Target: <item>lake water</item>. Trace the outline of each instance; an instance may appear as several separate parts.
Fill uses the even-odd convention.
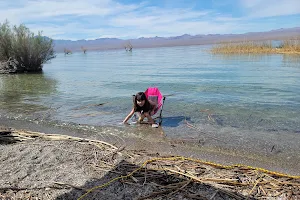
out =
[[[270,148],[281,145],[282,149],[293,146],[292,150],[298,150],[299,145],[300,125],[300,56],[272,55],[239,55],[233,56],[213,55],[208,52],[210,46],[185,46],[181,47],[167,47],[143,49],[133,49],[132,53],[124,50],[115,50],[83,53],[78,51],[70,55],[58,54],[56,58],[44,65],[43,74],[0,75],[0,102],[1,117],[25,121],[70,127],[97,132],[106,130],[117,135],[129,134],[143,137],[153,130],[148,128],[142,129],[136,125],[127,126],[120,124],[132,108],[132,95],[151,86],[157,86],[166,97],[163,113],[163,121],[162,128],[166,137],[170,139],[200,139],[211,145],[226,148],[252,148],[256,145],[260,145],[258,149]],[[219,140],[226,141],[223,146]],[[187,126],[187,122],[194,127]]]

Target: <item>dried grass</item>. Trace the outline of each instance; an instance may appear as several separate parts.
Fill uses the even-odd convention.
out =
[[[211,50],[211,53],[216,54],[250,54],[248,53],[255,54],[299,54],[300,52],[300,39],[289,39],[281,42],[281,43],[282,44],[277,47],[273,46],[271,41],[248,41],[233,43],[223,43],[215,45]]]

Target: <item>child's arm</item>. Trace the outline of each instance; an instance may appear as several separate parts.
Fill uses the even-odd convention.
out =
[[[151,110],[149,112],[150,115],[153,115],[155,111],[156,106],[157,108],[157,103],[154,102],[150,100],[148,100],[151,106]]]
[[[134,112],[134,107],[131,111],[123,121],[123,123],[127,123],[127,121],[131,118],[135,111]]]
[[[156,107],[157,103],[149,99],[148,102],[149,100],[150,105],[151,105],[155,107]]]

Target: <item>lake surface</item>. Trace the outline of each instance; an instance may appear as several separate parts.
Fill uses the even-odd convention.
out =
[[[257,151],[267,151],[275,146],[280,150],[277,154],[299,150],[300,122],[300,56],[272,55],[239,55],[233,56],[213,55],[208,52],[210,46],[184,46],[182,47],[167,47],[143,49],[133,49],[132,53],[124,50],[115,50],[83,53],[77,52],[70,55],[58,54],[56,58],[44,65],[43,74],[0,75],[0,109],[1,117],[38,123],[45,123],[55,126],[65,126],[90,131],[112,133],[116,135],[130,135],[138,137],[150,137],[151,128],[142,128],[137,125],[127,126],[120,124],[132,108],[132,95],[151,86],[157,86],[166,97],[163,113],[163,121],[162,128],[166,137],[170,139],[179,139],[203,141],[209,146],[233,149],[237,147],[244,150],[257,148]],[[193,125],[192,129],[187,123]]]

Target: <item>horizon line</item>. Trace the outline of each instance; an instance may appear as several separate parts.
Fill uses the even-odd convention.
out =
[[[80,39],[76,40],[66,39],[52,39],[51,37],[45,36],[46,37],[50,38],[55,41],[61,40],[62,41],[91,41],[101,39],[113,39],[124,40],[124,41],[141,39],[160,38],[171,38],[178,37],[186,35],[191,36],[198,36],[203,35],[201,36],[216,35],[241,35],[253,33],[265,33],[275,31],[291,29],[295,29],[299,28],[300,30],[300,26],[295,26],[297,27],[283,28],[273,29],[266,31],[258,31],[239,33],[227,33],[221,34],[215,33],[203,34],[199,34],[193,35],[186,33],[181,35],[167,36],[160,36],[146,37],[142,37],[126,39],[119,38],[113,37],[101,37],[93,39]],[[300,36],[300,33],[299,34]]]

